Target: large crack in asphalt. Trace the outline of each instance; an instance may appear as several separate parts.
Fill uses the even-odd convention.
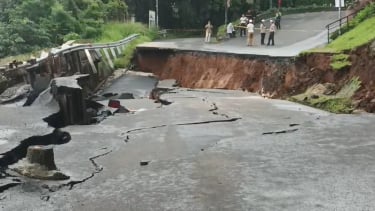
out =
[[[148,127],[138,128],[129,130],[122,134],[123,137],[126,134],[133,133],[131,132],[146,130],[160,128],[170,126],[184,126],[193,125],[206,124],[217,123],[230,122],[234,122],[243,118],[228,118],[230,119],[213,120],[194,122],[185,123],[169,124],[171,125],[166,124],[154,126]],[[129,138],[127,135],[126,140],[129,140]]]
[[[276,134],[274,135],[281,134],[290,133],[298,131],[300,129],[296,128],[298,129],[294,129],[282,130],[278,131],[266,132],[262,133],[262,135],[269,135]]]
[[[59,145],[67,143],[71,140],[71,135],[67,132],[61,131],[60,129],[56,129],[51,133],[46,135],[40,136],[33,136],[28,138],[21,141],[19,145],[12,149],[4,153],[0,153],[3,157],[0,158],[0,168],[4,169],[8,168],[8,166],[13,164],[26,157],[28,147],[38,145]]]
[[[16,163],[20,160],[26,157],[28,147],[38,145],[59,145],[67,143],[71,140],[71,136],[68,132],[62,131],[60,129],[56,129],[51,133],[46,135],[38,136],[33,136],[23,140],[14,148],[6,152],[0,154],[2,156],[0,159],[0,179],[3,179],[11,177],[16,177],[6,172],[8,166]],[[5,185],[0,185],[0,193],[1,193],[8,189],[16,186],[22,184],[21,180],[13,178],[10,182],[3,184]]]
[[[96,163],[95,159],[105,156],[111,153],[113,151],[111,150],[106,152],[89,158],[90,161],[94,167],[94,172],[90,175],[81,180],[73,180],[63,184],[51,186],[45,184],[41,186],[46,189],[50,192],[55,192],[65,187],[68,187],[68,190],[72,190],[73,189],[75,185],[83,183],[94,177],[97,174],[103,171],[104,168],[97,163]]]

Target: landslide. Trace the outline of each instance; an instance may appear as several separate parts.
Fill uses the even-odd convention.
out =
[[[176,79],[183,87],[196,88],[239,89],[258,93],[265,97],[288,99],[337,113],[350,113],[357,109],[375,113],[375,26],[375,4],[373,3],[360,12],[352,22],[350,30],[322,49],[314,49],[295,58],[272,57],[251,55],[237,55],[222,53],[183,51],[177,51],[165,49],[144,49],[138,48],[136,54],[136,64],[141,71],[151,72],[163,79]]]
[[[328,94],[333,96],[337,93],[354,78],[358,78],[360,82],[360,88],[355,93],[350,99],[353,103],[350,109],[344,112],[350,112],[354,109],[362,109],[368,112],[375,112],[375,71],[373,67],[375,66],[375,42],[355,50],[350,53],[351,66],[343,68],[339,70],[334,70],[331,65],[334,53],[312,53],[303,55],[296,58],[280,58],[222,54],[216,53],[192,52],[178,52],[162,50],[144,50],[138,49],[137,54],[137,66],[141,71],[152,72],[161,79],[176,79],[182,87],[193,88],[205,88],[228,89],[236,90],[239,89],[258,93],[265,97],[274,98],[289,99],[289,97],[304,93],[309,88],[321,83],[324,86],[330,84],[330,93],[327,93],[327,89],[322,91]],[[339,113],[345,111],[336,111]]]

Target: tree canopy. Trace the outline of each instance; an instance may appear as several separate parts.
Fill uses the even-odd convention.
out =
[[[102,32],[104,23],[112,21],[121,22],[129,19],[133,14],[138,22],[148,23],[148,16],[149,10],[155,10],[157,0],[0,0],[0,57],[35,51],[44,48],[62,44],[65,41],[71,39],[92,39],[98,37]],[[214,25],[218,26],[224,23],[224,16],[227,0],[158,0],[159,4],[159,26],[163,28],[201,28],[209,19]],[[255,10],[267,10],[271,6],[269,0],[231,0],[231,4],[228,10],[228,16],[229,20],[237,19],[243,13],[250,9]],[[317,4],[318,5],[334,3],[334,0],[282,0],[285,7],[294,7],[305,5]],[[277,5],[278,0],[271,0],[273,6]]]
[[[60,44],[66,39],[71,38],[93,38],[97,36],[101,33],[101,26],[106,21],[123,21],[127,15],[127,6],[125,2],[121,0],[0,0],[0,57],[28,52]]]

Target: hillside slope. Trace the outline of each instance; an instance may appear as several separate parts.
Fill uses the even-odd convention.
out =
[[[320,89],[315,86],[309,88],[305,93],[291,97],[295,101],[336,112],[349,112],[355,109],[362,109],[369,112],[375,112],[375,21],[375,17],[370,17],[358,23],[356,19],[353,20],[354,24],[358,24],[353,29],[339,37],[324,48],[315,49],[302,56],[306,63],[311,66],[312,70],[319,69],[326,72],[324,80],[320,81],[321,84]],[[331,84],[334,84],[334,90],[328,95],[324,93]],[[343,90],[348,88],[352,90],[344,93],[346,94],[342,96]],[[368,8],[375,8],[374,3]],[[374,15],[369,12],[369,16]]]

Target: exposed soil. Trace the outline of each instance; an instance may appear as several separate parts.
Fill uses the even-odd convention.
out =
[[[238,55],[219,53],[211,53],[184,51],[178,51],[155,49],[137,49],[136,62],[139,70],[153,73],[161,79],[176,79],[182,87],[193,88],[205,88],[228,89],[236,90],[240,89],[258,93],[265,97],[276,98],[283,98],[302,93],[309,87],[316,84],[325,83],[333,83],[340,87],[349,81],[353,77],[358,76],[362,84],[361,90],[357,91],[354,97],[356,107],[371,112],[375,112],[375,42],[371,45],[364,46],[350,53],[350,59],[353,66],[337,71],[333,70],[330,66],[332,54],[328,54],[318,53],[301,56],[297,58],[279,58],[262,56],[246,55]]]

